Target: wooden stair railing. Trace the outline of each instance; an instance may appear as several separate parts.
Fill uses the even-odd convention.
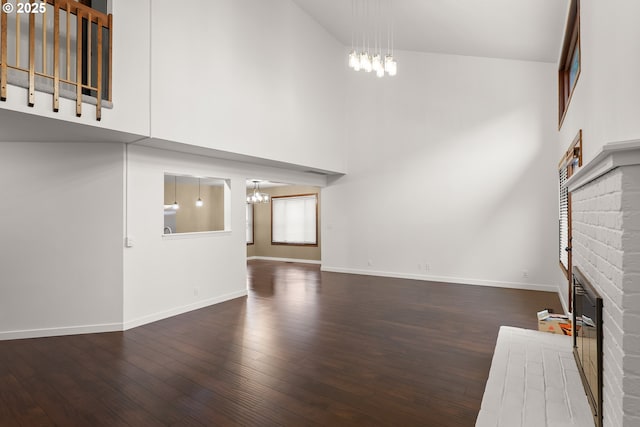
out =
[[[2,9],[0,9],[0,80],[0,101],[6,101],[7,93],[7,29],[8,17],[4,10],[6,0],[2,0]]]
[[[112,53],[113,17],[73,0],[52,0],[29,2],[21,0],[14,0],[12,13],[6,13],[5,5],[11,2],[7,0],[0,0],[2,7],[0,14],[0,101],[7,101],[8,68],[28,72],[28,106],[35,106],[36,77],[51,79],[53,87],[53,111],[59,112],[60,84],[64,83],[75,89],[76,103],[76,116],[81,117],[83,94],[94,95],[96,99],[96,119],[101,121],[103,100],[112,101]],[[21,67],[21,24],[26,11],[34,7],[39,13],[28,13],[28,68]],[[48,13],[53,13],[53,44],[51,53],[47,40],[47,17]],[[10,62],[8,51],[8,41],[10,35],[15,44],[15,62]],[[42,56],[40,67],[36,62],[36,41],[38,37],[41,44]],[[15,34],[9,33],[9,21],[15,19]],[[47,67],[49,56],[53,56],[53,66],[50,72]],[[65,15],[66,26],[61,28],[61,15]],[[105,49],[104,30],[108,33],[108,45]],[[108,63],[105,67],[103,58],[107,48]],[[61,49],[65,54],[65,63],[61,64]],[[96,60],[95,76],[93,72],[93,52]],[[105,72],[107,77],[105,89],[103,82]],[[75,53],[71,48],[75,41]],[[70,23],[75,19],[75,27]],[[64,41],[61,47],[61,37]],[[95,40],[93,33],[96,29]]]

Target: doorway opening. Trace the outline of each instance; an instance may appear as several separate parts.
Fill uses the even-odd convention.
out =
[[[260,259],[275,261],[294,262],[321,264],[321,253],[320,212],[321,200],[319,187],[287,184],[257,179],[249,179],[247,184],[246,224],[247,260]],[[256,197],[250,200],[255,192],[268,195],[268,197]]]

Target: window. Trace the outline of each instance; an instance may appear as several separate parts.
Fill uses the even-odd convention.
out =
[[[254,205],[247,203],[246,206],[246,242],[248,246],[254,244],[254,223],[253,219],[254,215]]]
[[[579,0],[572,0],[571,3],[565,32],[562,52],[559,65],[559,126],[561,126],[565,116],[574,90],[580,74],[581,64],[580,37],[580,7]]]
[[[573,174],[578,167],[582,166],[582,130],[580,130],[566,152],[561,159],[559,165],[559,260],[560,266],[568,280],[569,292],[569,307],[571,307],[572,293],[571,284],[572,254],[571,205],[571,196],[566,186],[566,182]]]
[[[272,244],[304,245],[317,246],[318,215],[317,214],[317,194],[304,194],[306,195],[272,197]]]
[[[192,233],[216,231],[229,231],[231,227],[229,204],[230,196],[230,180],[221,178],[199,177],[182,175],[164,174],[164,212],[163,235],[169,235],[179,233]]]
[[[560,194],[559,205],[559,257],[560,265],[566,276],[570,270],[569,261],[569,252],[565,249],[569,247],[569,236],[570,232],[569,227],[569,220],[570,212],[569,207],[570,203],[568,190],[566,186],[567,176],[567,167],[562,167],[559,171],[559,190]]]

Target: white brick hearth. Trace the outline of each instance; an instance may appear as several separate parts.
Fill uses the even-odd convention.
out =
[[[572,198],[573,265],[578,267],[603,298],[603,376],[603,421],[605,427],[640,426],[640,140],[606,145],[598,156],[574,175],[567,184]]]
[[[587,398],[584,391],[572,351],[572,339],[567,336],[531,330],[502,326],[500,329],[481,406],[476,423],[476,427],[590,427],[594,424]]]

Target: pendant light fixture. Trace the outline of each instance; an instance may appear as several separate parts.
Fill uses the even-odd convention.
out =
[[[177,201],[177,176],[174,176],[174,203],[172,206],[172,207],[174,210],[178,210],[180,206],[179,205]]]
[[[201,198],[201,180],[202,179],[198,178],[198,198],[196,202],[195,203],[196,207],[202,207],[204,204],[203,200]]]
[[[348,56],[348,66],[356,71],[363,70],[368,73],[374,71],[378,77],[382,77],[386,74],[394,77],[397,73],[397,63],[393,56],[394,33],[392,0],[352,0],[352,33],[351,50]],[[383,54],[382,42],[383,38],[383,23],[386,19],[387,53]],[[362,50],[358,53],[359,46],[356,46],[356,40],[362,33]],[[371,47],[371,39],[373,39],[373,51]]]
[[[270,202],[270,194],[260,192],[259,184],[260,180],[254,180],[252,181],[254,184],[253,193],[247,196],[247,203],[251,204],[266,203]]]

